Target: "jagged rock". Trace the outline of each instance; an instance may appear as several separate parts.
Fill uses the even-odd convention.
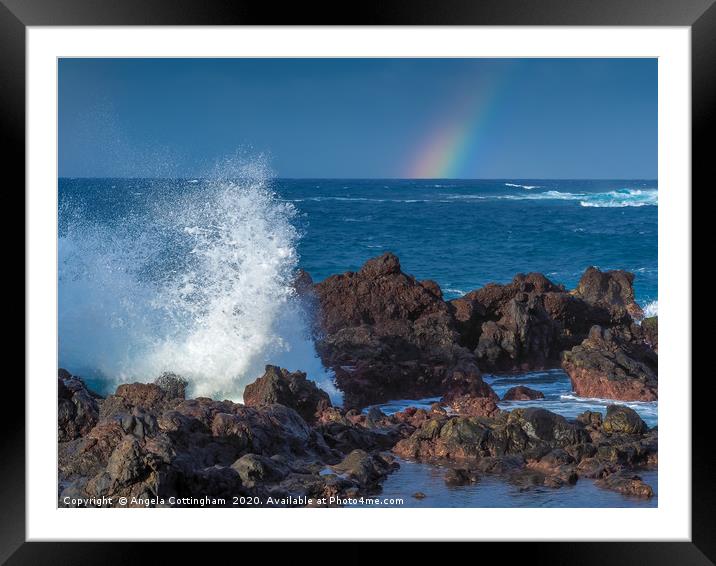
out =
[[[658,316],[642,319],[641,326],[645,342],[658,354]]]
[[[263,376],[247,386],[244,391],[244,403],[248,406],[265,406],[277,403],[295,409],[306,421],[313,422],[317,414],[331,406],[329,395],[316,386],[314,382],[308,380],[305,373],[298,371],[292,373],[276,366],[267,365]]]
[[[609,405],[607,408],[606,416],[602,424],[602,429],[606,432],[612,434],[616,433],[631,434],[644,434],[648,429],[646,424],[633,409],[622,405]]]
[[[643,311],[634,299],[633,282],[634,278],[633,274],[622,270],[602,271],[595,267],[589,267],[582,276],[574,293],[591,305],[605,310],[613,322],[618,324],[630,321],[630,318],[639,319],[643,317]]]
[[[523,297],[510,299],[501,310],[501,318],[496,321],[488,321],[483,324],[479,340],[474,353],[483,366],[495,370],[512,370],[549,367],[554,356],[555,345],[558,341],[558,328],[554,320],[550,318],[544,308],[541,297]]]
[[[544,395],[543,393],[525,386],[516,386],[509,389],[503,396],[503,401],[512,400],[528,400],[543,399]]]
[[[554,356],[552,350],[559,331],[558,325],[549,316],[544,305],[544,299],[547,294],[564,293],[564,288],[553,283],[542,274],[532,273],[526,275],[518,274],[511,283],[506,285],[490,284],[451,302],[462,344],[474,350],[481,366],[489,369],[509,370],[528,366],[539,367],[547,365]]]
[[[521,429],[532,439],[543,442],[552,447],[563,447],[579,443],[589,438],[581,428],[570,423],[562,416],[542,408],[533,407],[522,409],[516,409],[509,414],[508,423],[518,423]]]
[[[569,376],[576,394],[585,397],[605,398],[625,400],[654,401],[658,396],[657,357],[654,351],[645,344],[631,341],[617,331],[594,326],[589,335],[581,344],[563,354],[562,366]]]
[[[155,384],[159,386],[164,392],[167,399],[185,399],[186,389],[188,384],[187,380],[173,373],[165,372],[155,380]]]
[[[243,484],[249,487],[253,487],[258,483],[264,483],[280,481],[288,475],[288,469],[279,462],[274,459],[265,456],[254,454],[245,454],[235,462],[231,466],[238,474]]]
[[[207,398],[187,399],[176,398],[176,381],[158,383],[121,385],[110,398],[110,405],[93,428],[83,436],[59,445],[60,506],[78,505],[71,498],[94,498],[110,495],[117,506],[119,497],[129,498],[128,506],[158,506],[171,497],[178,501],[185,496],[206,496],[231,501],[234,496],[260,497],[267,502],[267,495],[286,496],[286,503],[266,503],[281,506],[309,505],[302,498],[372,493],[398,464],[378,452],[394,445],[405,425],[396,424],[384,415],[372,430],[353,424],[336,410],[338,418],[311,426],[292,408],[279,404],[250,407],[228,401],[216,401]],[[331,465],[338,465],[345,477],[322,473]],[[325,407],[321,414],[334,411],[333,407]]]
[[[143,474],[147,471],[147,467],[145,459],[145,455],[138,440],[128,435],[120,442],[112,453],[107,463],[106,472],[108,475],[112,490],[125,487],[142,479]]]
[[[100,419],[105,420],[113,418],[121,419],[125,414],[131,414],[133,407],[156,415],[182,402],[184,389],[178,381],[169,381],[175,379],[165,376],[160,378],[162,385],[155,383],[132,383],[119,385],[113,395],[109,395],[103,402],[100,411]]]
[[[591,267],[571,294],[540,274],[517,275],[509,285],[491,285],[446,304],[435,281],[419,281],[402,272],[397,256],[386,254],[367,262],[357,273],[338,274],[315,286],[306,273],[298,273],[293,289],[318,314],[313,326],[323,363],[335,370],[348,410],[331,407],[328,397],[302,374],[267,365],[265,374],[245,390],[246,405],[206,398],[186,399],[187,381],[168,373],[151,383],[123,384],[105,400],[91,394],[78,379],[60,372],[59,467],[60,506],[66,497],[128,496],[159,499],[169,496],[235,496],[286,497],[272,506],[308,506],[307,497],[355,496],[374,492],[397,464],[384,450],[412,460],[439,460],[451,467],[445,480],[453,485],[473,482],[483,474],[499,474],[523,490],[536,486],[561,487],[584,477],[597,478],[605,488],[647,497],[650,489],[633,476],[635,469],[657,465],[658,431],[648,429],[637,413],[625,407],[609,406],[606,416],[587,411],[572,421],[539,407],[500,411],[494,391],[483,381],[480,370],[552,367],[565,349],[564,364],[578,392],[604,391],[656,394],[657,319],[642,320],[633,300],[632,275],[625,272],[600,272]],[[410,408],[390,416],[374,408],[362,413],[360,407],[397,398],[416,398],[442,395],[441,403],[427,409]],[[517,386],[506,394],[505,399],[539,399],[540,392]]]
[[[576,417],[576,421],[581,423],[588,427],[591,427],[595,429],[600,429],[602,425],[603,421],[601,413],[593,411],[585,411]]]
[[[437,458],[461,461],[482,459],[486,457],[500,457],[507,454],[522,455],[539,458],[551,450],[589,441],[588,434],[582,428],[568,422],[561,416],[540,408],[527,408],[498,414],[496,418],[454,416],[446,418],[434,417],[422,422],[413,434],[397,443],[394,450],[398,455],[406,458],[428,460]]]
[[[345,406],[360,407],[397,398],[417,398],[443,393],[454,379],[461,379],[467,373],[476,381],[482,381],[473,355],[458,344],[458,336],[451,310],[443,300],[438,285],[431,281],[420,281],[402,272],[399,260],[395,255],[387,253],[365,263],[359,271],[332,276],[314,286],[319,306],[319,326],[323,330],[316,345],[325,365],[334,369],[339,387],[343,390]],[[489,394],[489,386],[481,387]]]
[[[465,416],[471,416],[494,417],[501,411],[500,410],[493,398],[485,397],[474,397],[470,395],[464,395],[460,396],[452,396],[449,403],[451,409],[458,414]]]
[[[642,498],[650,498],[654,496],[653,489],[649,485],[644,482],[640,476],[627,473],[614,473],[597,480],[595,484],[600,487],[618,492],[624,495]]]
[[[539,273],[517,274],[509,285],[489,284],[460,298],[452,300],[450,304],[460,337],[460,344],[474,351],[481,370],[504,371],[538,369],[558,366],[561,352],[580,343],[594,324],[607,326],[631,324],[632,317],[640,317],[641,310],[634,301],[632,274],[625,272],[601,272],[595,268],[589,268],[583,276],[577,289],[571,293]]]
[[[386,469],[390,469],[393,465],[378,456],[373,456],[364,450],[356,449],[348,454],[341,462],[331,467],[337,472],[356,480],[361,486],[366,487],[376,486],[378,480],[382,478],[385,474]]]
[[[60,442],[69,441],[88,433],[95,425],[99,418],[99,396],[89,391],[81,379],[70,374],[65,369],[60,369],[58,373],[58,438]]]

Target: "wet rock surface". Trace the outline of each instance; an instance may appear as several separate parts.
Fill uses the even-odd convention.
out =
[[[571,420],[540,407],[500,410],[498,397],[482,377],[482,371],[500,372],[563,366],[578,396],[632,400],[657,400],[658,319],[645,319],[634,299],[632,273],[588,268],[575,291],[569,291],[539,273],[519,274],[509,284],[491,284],[446,303],[435,281],[419,281],[402,271],[398,257],[389,253],[367,261],[359,271],[332,276],[316,285],[305,271],[297,276],[294,287],[316,315],[312,324],[318,352],[326,367],[332,368],[344,397],[344,409],[332,406],[328,396],[302,373],[268,365],[263,375],[245,388],[243,404],[203,397],[187,399],[187,382],[177,375],[163,374],[153,383],[126,383],[104,399],[88,390],[83,381],[61,369],[58,377],[59,499],[61,506],[96,505],[86,501],[128,499],[127,506],[237,505],[268,506],[340,505],[341,499],[379,493],[382,481],[399,467],[395,457],[447,465],[445,484],[452,486],[476,485],[484,474],[498,475],[522,490],[537,486],[559,488],[589,477],[601,487],[630,496],[649,498],[653,490],[638,477],[638,470],[652,468],[658,463],[658,435],[630,408],[613,404],[604,414],[588,411]],[[434,397],[441,401],[428,409],[409,408],[391,415],[366,406],[396,399]],[[505,393],[504,401],[534,401],[545,397],[541,392],[517,385]]]
[[[600,487],[635,497],[651,497],[651,488],[635,477],[640,469],[656,466],[658,458],[658,437],[630,407],[610,405],[605,415],[587,411],[572,421],[540,407],[453,414],[439,403],[427,410],[411,408],[388,416],[375,407],[366,413],[324,405],[308,422],[293,408],[275,403],[252,406],[206,398],[182,399],[164,389],[136,383],[122,386],[104,401],[96,424],[83,435],[59,443],[60,506],[81,505],[83,500],[110,498],[115,506],[121,496],[127,498],[126,506],[237,505],[236,501],[264,506],[339,505],[341,500],[379,493],[384,479],[400,467],[395,458],[446,464],[446,486],[476,485],[484,473],[499,476],[523,490],[538,486],[556,488],[573,484],[581,478],[597,479]],[[490,398],[476,397],[475,403],[495,405]],[[203,504],[196,501],[197,493],[207,499]],[[273,367],[267,373],[289,373]]]
[[[358,408],[396,398],[417,398],[443,393],[456,381],[469,380],[486,395],[492,394],[490,388],[482,380],[472,352],[459,344],[459,336],[450,307],[443,299],[439,286],[431,281],[420,281],[402,272],[399,260],[395,255],[388,253],[366,262],[359,271],[332,276],[315,285],[320,332],[317,342],[317,348],[326,366],[334,369],[338,384],[344,393],[345,406]]]
[[[308,380],[304,372],[291,372],[275,366],[267,365],[264,375],[246,387],[244,393],[244,403],[248,406],[260,407],[278,403],[293,408],[307,421],[312,422],[321,411],[331,405],[328,394],[317,387],[314,382]]]
[[[494,398],[494,394],[482,379],[481,372],[510,372],[560,367],[564,353],[584,344],[594,326],[630,336],[628,341],[656,355],[657,342],[656,321],[649,319],[637,326],[644,314],[634,299],[633,274],[623,271],[604,271],[591,267],[585,271],[576,289],[570,291],[539,273],[517,274],[509,284],[488,284],[457,299],[446,302],[438,285],[432,281],[419,281],[403,272],[398,257],[389,253],[367,261],[360,270],[332,276],[312,287],[318,319],[315,324],[318,349],[325,365],[335,371],[338,385],[344,392],[346,406],[358,408],[399,398],[418,398],[436,395],[457,396],[461,394]],[[630,364],[623,366],[627,376],[640,379],[639,367]],[[610,397],[631,400],[635,393],[626,392],[627,397]],[[473,390],[467,392],[455,392],[467,385]]]
[[[516,409],[510,412],[505,411],[493,418],[436,415],[423,420],[411,435],[399,441],[393,450],[401,458],[449,466],[444,481],[449,485],[464,485],[478,481],[480,474],[494,474],[524,490],[539,486],[557,488],[574,484],[581,478],[596,479],[599,487],[638,497],[652,497],[652,488],[634,476],[636,470],[654,468],[658,454],[658,432],[649,429],[631,408],[611,405],[604,420],[600,413],[586,412],[573,421],[541,408]]]
[[[562,366],[569,376],[576,394],[585,397],[603,398],[640,401],[652,401],[658,399],[657,354],[647,344],[635,338],[634,334],[629,331],[610,329],[594,326],[589,335],[582,343],[563,354]]]
[[[595,267],[589,267],[582,276],[575,290],[574,294],[596,309],[601,309],[609,318],[613,322],[617,324],[630,322],[630,319],[640,319],[644,314],[640,306],[635,302],[633,286],[634,274],[623,270],[601,271]]]
[[[73,376],[65,370],[61,369],[58,376],[58,438],[60,442],[72,440],[89,432],[96,424],[99,418],[99,396],[91,392],[80,378]]]
[[[120,385],[114,394],[103,400],[93,427],[76,429],[87,432],[59,442],[59,502],[61,506],[83,505],[82,501],[110,498],[116,507],[121,496],[127,498],[126,506],[162,506],[199,505],[194,499],[201,496],[209,500],[202,505],[234,506],[238,504],[277,506],[305,505],[310,497],[317,504],[322,499],[339,498],[376,492],[385,477],[398,467],[391,455],[383,453],[400,438],[400,427],[392,424],[390,431],[380,422],[352,422],[342,413],[325,402],[328,396],[310,383],[308,399],[320,401],[303,405],[297,401],[306,401],[304,378],[277,368],[269,368],[254,391],[274,390],[265,385],[277,377],[301,381],[294,396],[279,398],[300,408],[309,406],[316,422],[309,423],[292,407],[270,402],[271,396],[263,396],[256,407],[206,398],[183,399],[184,391],[161,383]],[[58,425],[67,429],[67,421],[61,413]],[[317,420],[313,411],[319,404],[322,408]]]
[[[516,386],[509,389],[504,395],[502,401],[514,400],[530,400],[541,399],[545,398],[543,393],[525,386]]]

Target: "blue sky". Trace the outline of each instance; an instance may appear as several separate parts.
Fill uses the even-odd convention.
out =
[[[216,161],[239,151],[245,155],[267,154],[274,173],[281,177],[363,178],[428,177],[491,178],[584,178],[655,179],[657,175],[657,59],[61,59],[59,65],[59,176],[118,177],[168,176],[197,177],[211,170]]]

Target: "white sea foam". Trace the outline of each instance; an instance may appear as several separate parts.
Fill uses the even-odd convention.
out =
[[[268,188],[266,165],[252,162],[249,166],[232,165],[225,176],[220,174],[197,190],[177,196],[171,191],[157,196],[151,207],[109,222],[97,220],[80,207],[61,210],[65,222],[59,241],[59,316],[60,364],[78,374],[106,380],[108,389],[121,380],[150,381],[169,370],[190,380],[190,394],[241,400],[245,386],[262,374],[264,365],[270,363],[292,370],[304,370],[339,403],[339,396],[327,371],[322,367],[311,339],[304,306],[290,285],[298,262],[296,246],[299,235],[291,223],[296,211],[290,203],[279,201]]]
[[[531,190],[536,188],[540,188],[540,186],[532,185],[526,185],[510,183],[505,183],[505,186],[520,188],[526,189],[527,190]]]
[[[654,300],[649,302],[643,307],[644,317],[647,318],[655,316],[658,316],[658,300]]]
[[[620,189],[601,193],[573,192],[565,192],[553,190],[531,193],[503,195],[451,195],[446,198],[453,200],[509,200],[513,201],[532,200],[553,200],[578,201],[582,207],[605,208],[614,208],[631,207],[658,206],[658,191],[654,189]]]
[[[580,200],[580,205],[584,207],[605,208],[614,208],[633,207],[654,206],[658,206],[658,191],[654,189],[649,189],[645,190],[639,189],[620,189],[622,190],[612,191],[605,193],[599,193],[595,195],[590,195],[586,198]]]

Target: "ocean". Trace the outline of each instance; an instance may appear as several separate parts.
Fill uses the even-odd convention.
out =
[[[189,378],[190,394],[241,400],[244,386],[260,375],[266,362],[305,371],[339,403],[342,396],[316,355],[304,306],[297,301],[291,283],[298,267],[319,281],[333,274],[358,270],[366,260],[389,250],[398,255],[404,272],[439,283],[446,298],[453,298],[491,282],[508,283],[516,273],[541,272],[555,282],[573,288],[588,265],[634,272],[636,298],[649,315],[658,313],[657,219],[659,191],[655,180],[477,180],[271,179],[263,170],[250,168],[207,179],[58,179],[58,286],[59,366],[85,378],[92,387],[106,394],[122,381],[150,381],[166,370]],[[517,382],[545,391],[544,406],[571,418],[583,410],[605,407],[608,401],[575,399],[564,372],[556,370],[518,375],[486,377],[498,393]],[[430,481],[430,471],[416,464],[391,477],[388,487],[407,482]],[[657,403],[636,403],[632,405],[652,427],[657,423]],[[399,400],[382,408],[395,411],[417,400]],[[567,505],[568,500],[548,498],[537,505]],[[492,502],[498,505],[512,497],[506,492]],[[612,493],[601,502],[608,506],[615,499]]]
[[[636,298],[649,314],[656,314],[658,302],[657,225],[657,182],[645,180],[578,181],[540,180],[368,180],[272,179],[259,170],[228,179],[59,179],[58,225],[59,363],[106,391],[124,379],[150,380],[163,371],[175,371],[189,378],[195,393],[240,398],[245,385],[257,377],[265,363],[281,364],[291,370],[302,369],[329,389],[331,380],[316,358],[302,307],[292,298],[291,283],[297,268],[304,268],[317,282],[335,273],[358,269],[366,260],[389,250],[399,255],[403,270],[419,278],[437,280],[446,298],[453,298],[491,282],[508,283],[516,273],[542,272],[554,282],[573,288],[588,265],[634,272]]]

